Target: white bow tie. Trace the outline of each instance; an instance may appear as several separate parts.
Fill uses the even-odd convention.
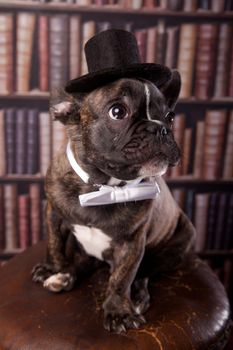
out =
[[[150,182],[141,182],[144,177],[140,177],[132,181],[127,182],[127,184],[121,187],[119,186],[99,185],[99,190],[87,193],[79,196],[80,203],[82,207],[89,206],[94,206],[110,204],[121,203],[149,199],[153,199],[160,193],[160,189],[156,181]],[[78,176],[82,179],[84,183],[89,183],[89,176],[79,165],[76,161],[73,154],[69,141],[67,145],[66,153],[71,166]]]

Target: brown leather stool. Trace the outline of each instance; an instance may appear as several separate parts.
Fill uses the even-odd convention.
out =
[[[150,290],[152,297],[152,304],[146,315],[147,323],[144,328],[129,331],[124,335],[111,334],[103,329],[101,305],[104,297],[104,291],[108,275],[108,269],[99,270],[91,277],[83,281],[72,291],[59,294],[52,294],[45,290],[42,285],[31,282],[30,272],[34,264],[42,260],[45,255],[45,243],[41,243],[16,257],[0,269],[0,350],[115,350],[191,350],[223,349],[227,339],[230,327],[229,310],[229,304],[223,287],[207,265],[194,256],[190,256],[183,267],[178,271],[151,283]]]

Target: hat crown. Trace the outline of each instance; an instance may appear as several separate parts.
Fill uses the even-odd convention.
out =
[[[101,32],[93,37],[86,43],[85,48],[85,52],[88,70],[90,74],[91,73],[106,69],[113,68],[129,66],[133,64],[137,64],[141,63],[140,56],[135,36],[131,33],[127,31],[118,29],[110,29],[105,31]]]

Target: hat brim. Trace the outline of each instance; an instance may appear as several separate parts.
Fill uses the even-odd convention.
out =
[[[120,68],[109,68],[96,72],[89,73],[78,78],[69,81],[65,87],[65,91],[69,93],[82,92],[90,92],[94,90],[99,87],[106,85],[111,82],[113,82],[121,78],[132,78],[145,79],[150,81],[159,87],[169,81],[171,77],[171,70],[167,67],[159,64],[149,63],[140,63],[138,64],[134,64]]]

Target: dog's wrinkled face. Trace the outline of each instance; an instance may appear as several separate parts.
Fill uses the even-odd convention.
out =
[[[175,165],[180,157],[180,153],[171,131],[173,114],[172,110],[179,91],[174,92],[174,87],[168,86],[163,92],[150,82],[131,79],[122,79],[100,88],[82,97],[82,101],[77,97],[78,103],[75,109],[71,102],[67,105],[66,118],[64,118],[64,112],[55,114],[56,118],[62,120],[68,127],[68,132],[72,142],[76,144],[80,159],[84,162],[95,166],[106,174],[119,179],[129,180],[141,175],[145,176],[160,175],[166,172],[168,166]],[[63,119],[58,117],[62,115]]]

